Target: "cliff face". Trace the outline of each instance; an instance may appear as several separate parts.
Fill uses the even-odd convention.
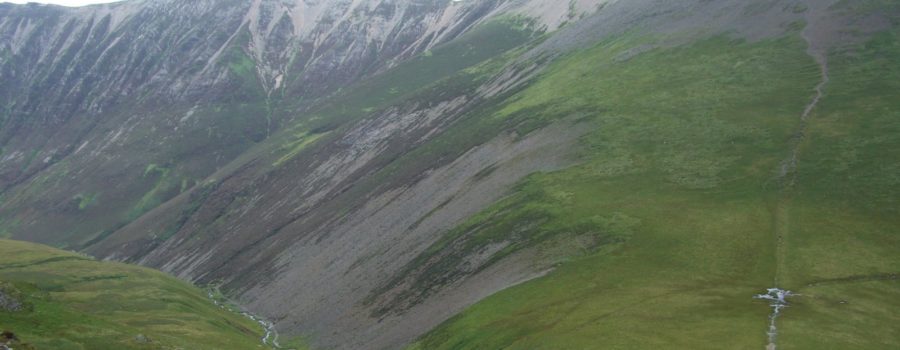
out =
[[[579,256],[603,256],[621,247],[669,252],[651,239],[629,239],[670,225],[656,206],[700,203],[710,193],[757,193],[756,183],[769,183],[767,168],[787,147],[796,107],[806,105],[806,84],[819,82],[817,60],[827,49],[847,50],[894,23],[871,6],[857,8],[837,1],[716,1],[494,0],[477,1],[323,0],[146,0],[74,9],[32,5],[0,5],[0,98],[2,113],[0,172],[0,234],[80,250],[103,258],[144,264],[200,284],[213,284],[276,324],[284,336],[303,336],[323,348],[395,348],[407,344],[470,306],[504,289],[547,275]],[[663,290],[670,285],[645,288],[644,271],[624,270],[615,285],[635,284],[625,292]],[[653,279],[676,285],[716,268],[682,263],[680,280]],[[756,213],[771,189],[765,187],[738,214]],[[723,253],[698,252],[700,261],[720,259]],[[773,57],[795,65],[779,66],[768,61]],[[704,233],[715,224],[684,231]],[[650,191],[671,197],[640,197]],[[747,266],[764,266],[762,257]]]

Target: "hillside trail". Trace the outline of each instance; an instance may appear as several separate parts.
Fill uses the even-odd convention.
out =
[[[784,308],[789,306],[787,298],[799,295],[781,288],[783,281],[783,275],[786,269],[784,265],[788,254],[788,248],[785,243],[787,236],[790,232],[790,204],[795,190],[797,168],[801,150],[805,140],[809,123],[812,113],[824,96],[824,91],[830,80],[826,50],[816,41],[816,37],[810,33],[810,25],[800,33],[803,39],[807,44],[807,53],[819,64],[821,80],[815,87],[815,94],[811,101],[806,105],[801,115],[798,130],[791,140],[790,152],[788,157],[781,162],[777,177],[779,189],[774,211],[775,266],[774,287],[767,289],[767,293],[757,295],[753,298],[769,301],[772,309],[769,319],[767,350],[776,350],[778,337],[777,321]]]
[[[830,81],[826,52],[816,45],[812,36],[805,29],[802,33],[802,37],[808,44],[807,54],[814,58],[820,68],[821,79],[815,88],[815,96],[806,106],[801,116],[798,130],[791,140],[791,149],[788,157],[781,162],[778,178],[779,193],[775,211],[776,269],[774,284],[777,288],[781,283],[784,270],[783,265],[787,253],[784,242],[788,229],[789,220],[788,205],[792,198],[796,183],[796,176],[800,153],[806,136],[810,117],[824,95],[824,89]]]

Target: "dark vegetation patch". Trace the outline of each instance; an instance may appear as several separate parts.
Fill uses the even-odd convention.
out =
[[[79,260],[90,261],[91,259],[85,257],[77,256],[55,256],[57,257],[52,257],[35,261],[23,262],[17,262],[4,264],[0,264],[0,269],[12,269],[29,267],[48,264],[68,261],[75,260]]]
[[[0,349],[5,350],[21,349],[24,350],[36,350],[36,348],[30,344],[22,342],[19,338],[14,332],[7,330],[3,330],[0,334]]]

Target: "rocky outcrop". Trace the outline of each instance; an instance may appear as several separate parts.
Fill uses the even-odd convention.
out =
[[[17,312],[25,310],[28,306],[21,301],[21,294],[16,289],[11,286],[1,283],[0,284],[0,311],[9,312]]]

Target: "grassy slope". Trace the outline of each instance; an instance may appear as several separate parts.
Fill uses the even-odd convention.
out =
[[[71,349],[244,349],[264,348],[259,342],[263,330],[251,320],[224,310],[211,303],[200,289],[154,270],[117,263],[95,261],[75,254],[39,245],[16,241],[0,240],[0,281],[17,289],[34,309],[12,313],[0,311],[0,328],[16,333],[21,340],[40,349],[66,350]],[[140,334],[150,339],[150,343],[139,343],[136,338]]]
[[[782,267],[782,274],[788,286],[803,294],[784,317],[781,338],[785,348],[846,349],[900,348],[900,312],[900,253],[900,234],[900,126],[900,29],[876,35],[872,40],[846,52],[834,52],[830,58],[831,83],[827,86],[825,97],[810,123],[808,137],[802,146],[796,193],[789,204],[788,235],[785,242],[788,255]]]
[[[896,90],[896,75],[883,76],[870,86],[861,86],[863,79],[841,83],[838,63],[833,88],[848,92],[842,103],[823,101],[823,110],[840,110],[853,116],[834,117],[835,139],[851,133],[859,139],[855,169],[860,175],[855,184],[820,176],[801,176],[803,192],[795,204],[789,261],[776,263],[772,213],[779,197],[775,177],[779,162],[789,154],[791,136],[799,127],[799,118],[820,76],[816,63],[805,54],[805,44],[796,32],[787,38],[753,43],[715,38],[681,48],[657,49],[621,62],[619,54],[645,40],[625,37],[573,55],[556,64],[540,81],[519,95],[493,118],[520,118],[524,110],[536,125],[575,114],[597,126],[583,141],[585,164],[564,171],[531,176],[513,195],[452,234],[475,233],[459,239],[480,243],[510,239],[508,222],[531,228],[515,247],[533,245],[550,238],[589,234],[615,238],[564,264],[549,276],[503,291],[474,306],[421,339],[413,349],[505,348],[535,349],[596,348],[764,348],[768,307],[750,297],[772,285],[777,265],[791,266],[786,287],[805,292],[801,286],[812,279],[898,272],[896,222],[896,193],[883,193],[886,185],[896,191],[896,173],[884,168],[897,165],[896,155],[883,150],[896,148]],[[817,287],[821,297],[803,299],[787,312],[782,339],[787,346],[825,343],[836,338],[862,348],[883,348],[900,340],[892,325],[897,323],[897,281],[871,281],[867,288],[850,292],[840,285]],[[824,147],[805,146],[823,152],[805,151],[801,174],[836,174],[828,163],[836,157]],[[893,36],[871,44],[881,57],[856,57],[870,62],[872,75],[900,61],[900,55],[887,49],[898,42]],[[849,315],[828,307],[838,295],[862,301]],[[851,111],[864,110],[878,103],[867,119],[857,118]],[[846,198],[828,189],[837,183],[847,187]],[[808,143],[835,144],[835,140],[813,136]],[[875,211],[866,203],[870,198],[880,199]],[[829,338],[820,336],[823,326],[833,331]],[[826,125],[813,125],[812,132],[817,136]],[[538,217],[534,227],[520,221]],[[867,99],[876,87],[881,94]],[[841,323],[847,318],[857,321],[849,325]],[[844,62],[847,70],[857,62]]]

